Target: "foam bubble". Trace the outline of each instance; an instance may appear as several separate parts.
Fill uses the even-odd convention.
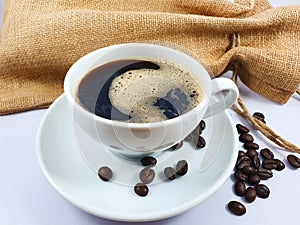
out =
[[[183,69],[178,65],[173,63],[161,60],[155,60],[149,59],[160,66],[160,70],[142,69],[129,71],[114,79],[110,88],[109,95],[111,102],[117,109],[126,114],[130,114],[132,117],[132,122],[150,122],[164,120],[167,118],[162,112],[163,111],[152,105],[157,99],[165,96],[172,89],[180,88],[188,97],[191,107],[194,107],[202,100],[203,96],[201,87],[198,82],[196,82],[193,76],[190,72]]]

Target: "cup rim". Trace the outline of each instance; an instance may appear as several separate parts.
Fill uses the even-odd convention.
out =
[[[103,123],[107,125],[112,125],[125,128],[141,129],[150,128],[148,127],[154,128],[158,127],[165,126],[172,123],[177,123],[184,119],[195,112],[199,112],[204,105],[208,103],[208,97],[206,92],[204,90],[204,96],[200,103],[195,107],[187,112],[177,117],[160,121],[153,122],[139,123],[114,120],[107,119],[96,115],[91,112],[87,110],[77,102],[74,98],[73,93],[70,93],[68,86],[72,76],[71,75],[74,69],[79,66],[82,62],[88,58],[95,57],[103,51],[111,48],[115,48],[125,46],[144,46],[146,45],[150,47],[162,48],[176,52],[183,55],[191,60],[197,62],[198,66],[202,67],[209,77],[208,72],[199,61],[184,52],[166,46],[155,44],[149,43],[145,43],[135,42],[137,43],[132,43],[118,44],[105,47],[97,49],[91,52],[86,54],[77,60],[69,69],[66,74],[64,81],[64,92],[68,100],[72,107],[76,107],[82,113],[86,116],[94,120],[95,121]]]

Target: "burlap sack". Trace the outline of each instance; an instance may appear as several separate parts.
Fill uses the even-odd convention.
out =
[[[146,42],[159,41],[163,43],[173,43],[192,53],[217,77],[229,69],[236,69],[241,80],[249,87],[258,93],[280,103],[285,103],[300,85],[300,5],[277,8],[272,8],[267,0],[236,0],[234,4],[227,0],[103,0],[99,1],[89,0],[70,0],[66,1],[56,0],[49,1],[41,0],[5,0],[5,11],[0,40],[0,114],[4,114],[46,107],[63,92],[63,81],[66,71],[78,58],[91,51],[109,45],[128,42]]]

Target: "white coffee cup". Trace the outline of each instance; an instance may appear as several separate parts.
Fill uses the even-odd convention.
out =
[[[78,124],[81,129],[107,149],[131,157],[138,157],[160,152],[167,149],[181,141],[193,131],[202,119],[212,116],[224,110],[230,106],[236,101],[238,94],[238,90],[234,82],[227,78],[218,78],[212,79],[206,69],[194,58],[180,51],[171,48],[153,44],[137,43],[128,43],[126,44],[115,45],[96,50],[84,56],[72,65],[66,75],[64,83],[64,91],[69,104],[73,112],[73,121]],[[176,63],[196,75],[197,82],[199,82],[204,92],[204,98],[196,107],[186,113],[175,118],[163,121],[150,123],[131,123],[106,119],[98,116],[84,109],[76,100],[76,92],[78,84],[90,71],[99,66],[110,62],[134,57],[139,58],[157,58]],[[219,95],[225,91],[227,95]]]

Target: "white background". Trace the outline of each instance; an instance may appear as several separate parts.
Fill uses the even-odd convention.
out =
[[[35,145],[37,129],[46,110],[38,110],[0,117],[0,225],[15,225],[19,224],[30,225],[96,225],[101,224],[110,225],[123,224],[123,222],[112,221],[90,215],[73,206],[57,194],[47,182],[38,164]],[[299,224],[300,188],[300,169],[296,170],[287,165],[286,169],[280,172],[274,172],[274,178],[264,182],[271,188],[271,196],[267,199],[257,199],[252,204],[244,203],[247,208],[247,214],[241,217],[234,216],[227,211],[226,206],[230,200],[244,201],[232,193],[233,181],[230,176],[223,186],[210,198],[200,205],[178,216],[164,220],[144,223],[149,225],[168,224],[214,224],[247,224],[251,225],[256,224],[272,225],[283,224]],[[293,96],[286,105],[279,105],[259,96],[240,84],[240,94],[251,112],[259,111],[265,113],[267,124],[281,135],[300,147],[300,124],[299,120],[300,104],[300,96]],[[267,141],[256,131],[252,130],[256,141],[263,147],[269,147],[275,152],[276,157],[286,162],[286,153]],[[269,0],[274,7],[293,4],[299,4],[300,0]],[[240,118],[230,109],[234,122],[247,123]],[[0,7],[2,16],[4,1],[1,0]]]

